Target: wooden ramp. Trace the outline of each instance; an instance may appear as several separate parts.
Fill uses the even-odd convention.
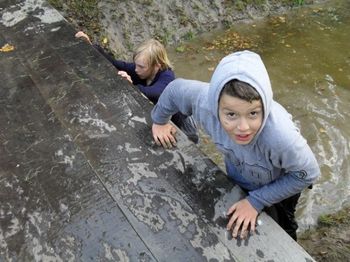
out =
[[[230,239],[225,229],[224,213],[231,204],[243,196],[239,188],[233,185],[215,165],[181,134],[176,150],[163,150],[152,143],[150,113],[152,106],[135,88],[119,78],[111,64],[89,45],[74,38],[75,31],[59,13],[42,0],[1,0],[0,5],[0,48],[7,44],[15,48],[0,53],[0,214],[0,261],[294,261],[314,261],[310,256],[265,214],[260,215],[261,222],[257,234],[244,241]]]

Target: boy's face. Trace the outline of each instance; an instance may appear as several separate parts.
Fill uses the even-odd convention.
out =
[[[253,100],[251,103],[241,99],[226,94],[222,94],[219,104],[219,116],[220,122],[224,129],[231,138],[238,144],[242,145],[249,144],[253,139],[262,125],[263,117],[263,109],[262,104],[260,100]]]
[[[135,57],[135,58],[134,62],[136,66],[135,71],[139,78],[145,80],[153,80],[154,77],[157,73],[160,68],[160,65],[151,66],[148,59],[147,58],[146,54],[142,53]]]
[[[145,56],[146,55],[141,54],[136,57],[134,62],[135,62],[136,67],[135,70],[136,74],[141,78],[139,79],[147,79],[151,76],[153,72],[151,67],[148,62]]]

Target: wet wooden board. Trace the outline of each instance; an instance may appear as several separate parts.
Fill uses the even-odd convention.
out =
[[[258,227],[258,234],[244,241],[230,239],[225,229],[224,212],[235,201],[245,196],[240,189],[232,184],[220,170],[180,133],[177,149],[163,150],[152,143],[150,113],[152,105],[131,85],[117,76],[114,68],[88,44],[74,39],[74,30],[58,13],[43,1],[1,1],[0,6],[0,46],[10,42],[15,48],[12,52],[0,53],[1,98],[0,103],[0,197],[0,260],[64,260],[84,261],[88,260],[125,261],[313,261],[310,256],[265,214],[260,215],[262,225]]]

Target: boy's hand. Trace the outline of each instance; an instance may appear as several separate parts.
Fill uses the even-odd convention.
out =
[[[251,233],[255,232],[256,221],[258,213],[255,208],[251,205],[247,199],[243,199],[236,203],[230,207],[227,213],[228,216],[231,216],[227,225],[227,230],[232,231],[232,237],[237,239],[239,230],[241,229],[240,238],[245,239],[248,235],[248,227]]]
[[[156,144],[165,148],[172,148],[172,146],[176,146],[176,136],[175,138],[176,133],[176,129],[172,124],[168,123],[163,125],[153,124],[152,129],[153,137]]]
[[[76,33],[75,36],[77,38],[82,38],[87,42],[91,44],[93,43],[90,41],[90,39],[87,34],[86,34],[82,31],[80,31]]]
[[[128,73],[124,71],[118,71],[118,72],[117,74],[122,77],[122,78],[127,80],[128,81],[132,84],[133,84],[133,82],[130,76],[129,74],[128,76]]]

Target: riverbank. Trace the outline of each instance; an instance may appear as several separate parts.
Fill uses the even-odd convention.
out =
[[[225,27],[224,19],[216,22],[213,15],[212,25],[206,25],[205,19],[201,22],[195,19],[202,19],[202,16],[190,16],[186,10],[194,7],[184,5],[183,11],[177,8],[178,15],[176,19],[182,18],[184,25],[181,29],[175,37],[169,29],[168,34],[160,35],[154,34],[154,30],[160,26],[167,28],[167,24],[158,23],[156,26],[155,21],[161,20],[163,16],[167,15],[165,12],[166,7],[159,7],[155,9],[154,5],[156,1],[140,1],[129,6],[129,12],[125,12],[127,3],[119,9],[115,7],[112,8],[115,20],[105,28],[106,22],[102,23],[99,19],[100,15],[103,21],[110,21],[114,18],[108,12],[108,17],[104,14],[100,14],[98,8],[93,8],[95,1],[85,1],[91,4],[84,7],[76,5],[77,9],[65,7],[64,15],[78,30],[82,29],[94,37],[95,40],[105,45],[114,51],[120,57],[130,58],[130,52],[137,43],[148,33],[148,37],[157,37],[164,43],[173,46],[181,46],[181,41],[191,40],[203,31],[214,29],[214,25],[220,27]],[[307,230],[299,235],[299,243],[318,261],[347,261],[350,257],[350,249],[349,245],[350,233],[350,227],[348,221],[350,221],[350,211],[348,207],[336,214],[325,216],[321,216],[319,225],[313,229]],[[244,19],[257,19],[264,16],[285,12],[290,8],[298,8],[294,5],[286,4],[286,0],[284,5],[273,6],[273,1],[269,1],[269,5],[257,6],[248,6],[243,10],[238,8],[233,11],[230,19],[237,19],[232,21],[240,21]],[[154,15],[159,17],[153,17],[148,20],[144,18],[140,19],[139,24],[135,24],[137,19],[130,17],[137,16],[131,12],[139,13],[141,7],[149,9],[146,13],[150,14],[150,10],[153,10]],[[136,36],[135,32],[143,31],[143,34]],[[68,3],[72,3],[77,1],[64,1]],[[140,29],[134,30],[135,26]],[[103,3],[102,7],[107,8]],[[205,8],[204,3],[201,8]],[[131,30],[129,35],[127,30]],[[178,6],[181,6],[178,0]],[[172,20],[176,26],[175,20]],[[124,30],[123,32],[117,30]]]
[[[156,38],[162,42],[165,46],[175,46],[181,44],[181,42],[190,40],[201,34],[215,30],[229,28],[237,21],[256,19],[262,18],[271,15],[282,13],[294,8],[298,8],[301,3],[308,4],[323,2],[327,0],[282,0],[248,1],[244,0],[234,1],[213,1],[207,0],[201,1],[197,0],[191,1],[175,0],[166,2],[157,0],[124,1],[70,0],[65,1],[59,0],[48,0],[52,5],[61,11],[64,16],[79,30],[84,30],[93,40],[101,43],[107,47],[117,56],[125,59],[131,57],[132,51],[137,46],[146,39],[151,37]]]
[[[298,236],[298,242],[316,261],[339,262],[349,261],[350,257],[350,207],[347,207],[335,214],[325,215],[319,217],[318,224],[316,228],[308,230]]]

